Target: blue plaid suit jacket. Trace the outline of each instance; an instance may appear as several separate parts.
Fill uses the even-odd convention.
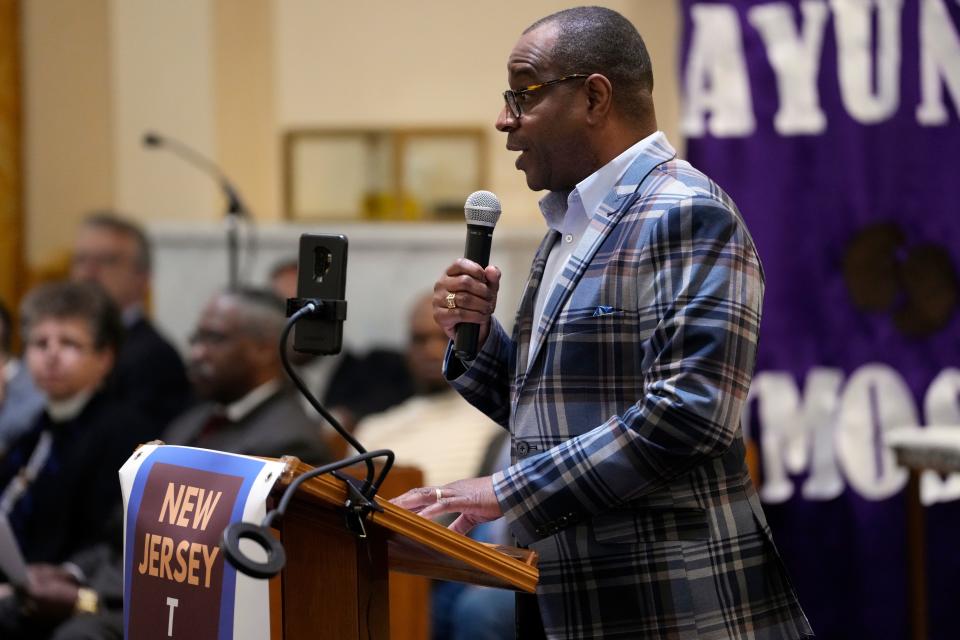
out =
[[[445,373],[455,388],[469,401],[512,432],[513,465],[493,477],[497,497],[517,541],[539,552],[541,576],[537,596],[548,638],[799,638],[812,633],[778,556],[747,469],[739,421],[754,366],[763,290],[763,273],[750,236],[733,202],[709,179],[682,160],[661,134],[647,151],[637,158],[602,205],[547,298],[537,333],[532,332],[534,298],[552,239],[549,232],[536,255],[511,337],[495,319],[483,348],[467,369],[449,353]],[[530,358],[527,353],[532,334],[538,337]]]

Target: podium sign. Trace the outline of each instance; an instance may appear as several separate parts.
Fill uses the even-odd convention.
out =
[[[139,449],[121,468],[120,475],[125,508],[124,533],[124,626],[126,639],[229,640],[269,638],[270,607],[268,581],[246,578],[226,562],[219,545],[222,532],[229,523],[241,520],[259,522],[265,514],[266,498],[284,468],[281,462],[186,447],[147,445]]]

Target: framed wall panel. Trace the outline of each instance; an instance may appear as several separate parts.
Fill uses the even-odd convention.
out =
[[[289,131],[284,138],[285,216],[293,220],[435,220],[461,217],[465,197],[486,183],[487,154],[483,129],[451,128],[310,129]]]

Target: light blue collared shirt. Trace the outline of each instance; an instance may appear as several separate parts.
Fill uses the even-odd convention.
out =
[[[571,192],[551,192],[539,201],[539,206],[549,228],[559,233],[559,237],[549,249],[542,279],[535,298],[533,327],[527,360],[532,358],[539,331],[539,326],[545,304],[564,267],[578,245],[590,223],[605,198],[614,188],[634,160],[656,141],[664,138],[662,131],[657,131],[634,144],[612,160],[576,185]]]

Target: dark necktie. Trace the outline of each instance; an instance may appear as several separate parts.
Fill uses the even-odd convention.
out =
[[[207,419],[194,441],[194,446],[203,446],[204,443],[216,437],[216,435],[222,431],[227,427],[234,423],[222,410],[215,410]]]

